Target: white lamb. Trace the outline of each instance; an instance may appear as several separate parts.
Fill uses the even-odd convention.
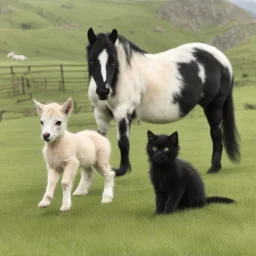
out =
[[[109,162],[111,151],[111,145],[107,138],[106,138],[95,131],[87,130],[74,134],[66,130],[68,118],[72,110],[73,103],[71,97],[62,105],[52,103],[45,105],[40,103],[33,99],[38,113],[41,118],[42,139],[45,141],[45,145],[43,149],[43,155],[46,162],[48,173],[48,182],[44,196],[38,207],[44,208],[49,206],[53,197],[55,189],[61,173],[63,173],[62,181],[63,197],[62,202],[61,211],[66,211],[70,209],[71,205],[71,193],[73,180],[77,172],[78,167],[80,166],[82,170],[80,183],[73,194],[77,196],[82,195],[86,195],[91,184],[93,175],[93,166],[105,179],[105,184],[101,203],[108,203],[112,201],[113,197],[113,192],[115,172],[111,168]]]

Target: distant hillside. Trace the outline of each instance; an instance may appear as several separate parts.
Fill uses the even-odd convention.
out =
[[[231,3],[221,0],[181,0],[177,1],[169,1],[161,6],[158,10],[158,16],[172,25],[184,28],[189,31],[193,31],[196,33],[207,33],[207,29],[218,28],[218,30],[215,29],[215,33],[210,34],[208,38],[205,38],[205,41],[214,45],[223,50],[226,50],[241,44],[243,42],[250,36],[256,34],[256,29],[255,18],[250,13]]]
[[[245,10],[252,14],[255,18],[256,16],[256,2],[250,1],[234,0],[228,0],[231,2],[235,4]]]

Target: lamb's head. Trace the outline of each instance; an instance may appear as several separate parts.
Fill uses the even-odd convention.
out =
[[[61,137],[64,133],[66,129],[68,118],[72,110],[73,101],[70,97],[63,105],[60,105],[56,103],[52,103],[44,105],[45,104],[40,103],[33,99],[37,112],[40,117],[41,128],[42,132],[41,137],[45,142],[50,143]]]

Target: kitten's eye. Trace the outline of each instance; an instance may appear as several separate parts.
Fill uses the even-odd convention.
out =
[[[158,149],[154,146],[153,148],[152,146],[152,150],[155,151]]]
[[[58,126],[59,126],[63,123],[61,121],[57,121],[56,124]]]
[[[41,125],[43,125],[43,121],[40,121]]]
[[[165,152],[168,152],[169,150],[168,146],[167,148],[166,146],[164,149]]]

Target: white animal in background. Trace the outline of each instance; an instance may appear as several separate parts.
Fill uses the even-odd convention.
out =
[[[14,54],[14,51],[11,51],[11,52],[7,54],[7,58],[11,58]]]
[[[112,169],[109,161],[111,153],[111,145],[108,139],[95,131],[87,130],[76,133],[72,133],[66,130],[68,119],[72,110],[73,102],[70,97],[62,106],[56,103],[42,104],[33,99],[40,119],[42,132],[42,138],[45,142],[43,153],[48,172],[48,181],[45,193],[42,200],[38,205],[41,209],[49,206],[53,197],[55,189],[61,173],[63,173],[62,181],[63,197],[61,211],[66,211],[70,209],[71,205],[71,193],[73,180],[77,172],[78,167],[80,166],[82,170],[80,182],[73,195],[78,196],[87,194],[93,178],[93,166],[105,179],[105,183],[101,203],[110,203],[113,199],[113,192],[115,173]]]
[[[13,51],[9,53],[8,53],[7,57],[12,59],[13,60],[22,60],[23,61],[28,59],[29,58],[23,55],[16,55]]]

